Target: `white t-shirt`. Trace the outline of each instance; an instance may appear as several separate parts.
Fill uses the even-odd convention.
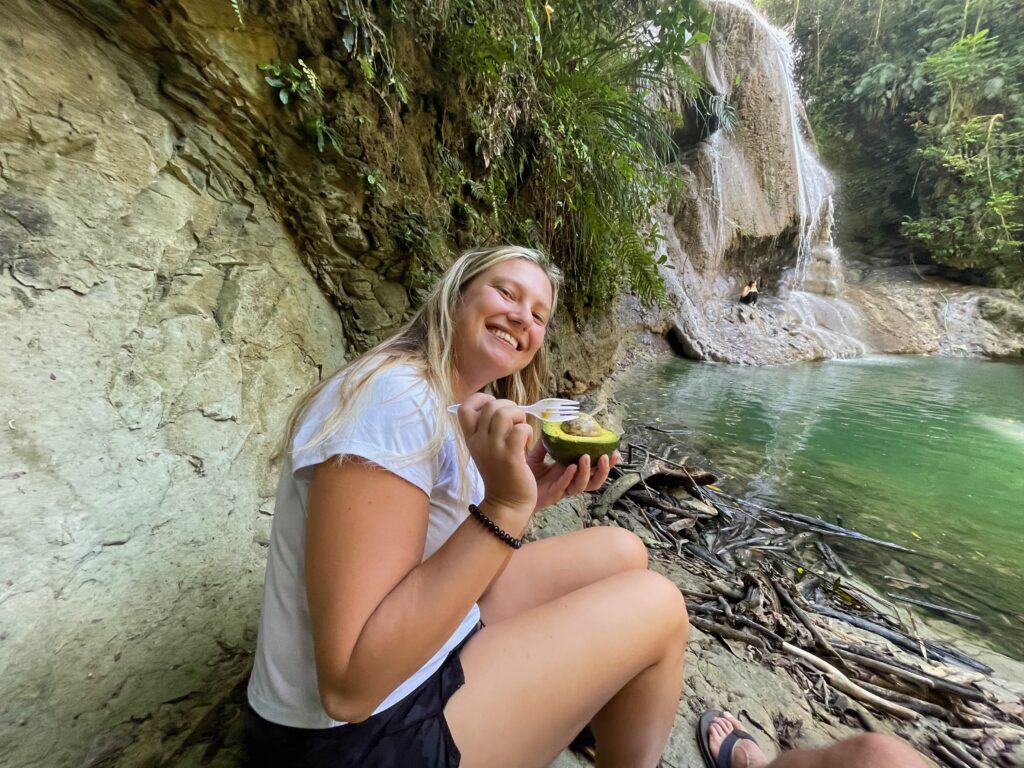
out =
[[[322,707],[317,685],[311,626],[304,581],[304,546],[308,494],[314,466],[334,456],[349,455],[361,457],[393,473],[422,489],[429,497],[428,529],[422,559],[431,556],[466,518],[469,512],[459,501],[459,476],[454,434],[449,434],[439,455],[410,464],[407,458],[425,446],[432,435],[436,421],[436,396],[412,366],[398,366],[372,378],[354,411],[350,422],[323,443],[311,449],[303,449],[337,403],[339,386],[336,380],[321,391],[296,431],[291,454],[283,458],[270,543],[254,667],[248,686],[248,701],[257,713],[271,722],[299,728],[326,728],[340,725]],[[455,631],[429,661],[386,698],[374,712],[385,710],[409,694],[437,669],[445,658],[480,620],[479,608],[475,604]],[[483,482],[472,461],[467,476],[472,484],[469,501],[479,503],[483,495]]]

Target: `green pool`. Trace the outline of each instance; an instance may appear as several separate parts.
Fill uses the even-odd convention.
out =
[[[711,467],[725,473],[724,491],[762,504],[818,516],[868,534],[916,548],[918,555],[904,555],[857,543],[831,542],[848,564],[878,589],[979,614],[984,622],[958,621],[999,651],[1024,659],[1024,364],[972,360],[887,356],[780,367],[740,367],[672,360],[636,370],[625,379],[615,397],[626,406],[631,421],[683,432],[672,438],[680,443],[676,454],[706,457]]]

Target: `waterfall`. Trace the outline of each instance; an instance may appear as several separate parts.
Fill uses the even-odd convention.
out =
[[[677,305],[676,326],[689,345],[708,358],[744,362],[761,362],[749,351],[755,347],[777,346],[769,361],[859,356],[866,352],[861,321],[854,307],[842,299],[844,280],[841,256],[832,239],[834,183],[808,141],[809,129],[795,85],[795,52],[789,37],[744,0],[717,0],[713,5],[716,20],[711,42],[695,64],[716,96],[728,98],[737,115],[734,131],[718,130],[698,144],[688,158],[684,177],[693,191],[662,229],[677,270],[667,278]],[[768,292],[762,283],[762,302],[757,315],[749,315],[735,307],[738,280],[746,281],[745,271],[773,276]]]

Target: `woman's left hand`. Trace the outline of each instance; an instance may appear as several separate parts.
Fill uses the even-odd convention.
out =
[[[539,440],[527,456],[527,463],[536,478],[538,495],[536,510],[540,510],[567,497],[576,495],[585,491],[594,491],[600,488],[607,479],[610,469],[620,461],[621,456],[617,450],[609,457],[603,455],[592,469],[590,456],[585,455],[575,464],[565,467],[557,463],[545,464],[546,451],[542,442]]]

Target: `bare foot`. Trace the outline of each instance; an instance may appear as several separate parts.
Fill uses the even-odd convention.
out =
[[[732,745],[732,764],[734,768],[764,768],[768,763],[767,757],[754,741],[746,739],[739,739]],[[717,760],[720,747],[728,734],[735,730],[745,730],[740,722],[730,714],[726,712],[722,717],[714,718],[709,727],[709,745],[712,756]]]

